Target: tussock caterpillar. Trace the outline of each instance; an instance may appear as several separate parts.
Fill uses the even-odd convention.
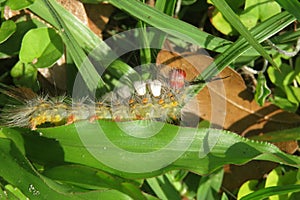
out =
[[[185,96],[184,89],[185,91],[184,70],[170,70],[170,75],[168,79],[158,79],[143,81],[134,81],[131,89],[126,85],[120,87],[113,91],[106,94],[101,99],[93,100],[87,96],[79,100],[73,100],[67,96],[53,97],[46,95],[38,95],[26,88],[12,88],[1,85],[0,92],[18,101],[18,104],[7,105],[2,111],[1,116],[1,125],[15,127],[27,127],[33,130],[40,126],[52,126],[70,124],[80,120],[90,120],[91,122],[95,120],[111,120],[116,121],[139,120],[146,120],[150,119],[172,121],[180,120],[181,104],[184,100]]]

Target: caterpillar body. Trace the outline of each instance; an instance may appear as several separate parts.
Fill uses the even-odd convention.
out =
[[[156,119],[157,120],[164,120],[168,122],[180,120],[181,104],[184,100],[185,96],[184,89],[184,74],[180,71],[176,70],[171,73],[172,79],[167,81],[157,79],[145,81],[134,81],[132,89],[125,85],[105,95],[99,100],[93,100],[89,97],[85,97],[80,100],[73,100],[67,96],[55,97],[49,97],[48,95],[40,96],[23,88],[12,88],[0,89],[1,92],[19,101],[21,105],[10,105],[5,107],[1,114],[1,124],[7,126],[28,127],[33,130],[41,126],[52,126],[70,124],[80,120],[88,120],[92,122],[95,120],[110,120],[117,121],[140,120]]]

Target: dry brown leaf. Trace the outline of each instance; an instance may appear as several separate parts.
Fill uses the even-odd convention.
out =
[[[246,137],[263,133],[295,127],[300,124],[300,118],[298,115],[284,111],[273,105],[267,102],[262,108],[254,101],[252,92],[248,90],[241,76],[231,68],[227,67],[219,74],[219,77],[230,77],[219,80],[209,82],[205,88],[197,95],[198,105],[199,109],[196,114],[203,119],[210,121],[218,126]],[[200,54],[185,53],[181,54],[174,53],[163,50],[158,54],[157,61],[158,64],[162,64],[161,69],[162,74],[167,75],[172,68],[185,70],[187,75],[186,80],[191,81],[200,74],[207,67],[213,62],[212,58],[208,56]],[[225,166],[225,173],[223,183],[223,187],[232,190],[238,188],[241,184],[247,180],[260,178],[274,168],[276,164],[264,161],[251,161],[245,165],[239,166],[231,165]],[[298,149],[298,145],[296,141],[288,141],[286,142],[274,143],[282,150],[292,154]],[[197,110],[193,107],[189,110]]]
[[[198,114],[202,119],[209,120],[216,118],[211,114],[214,107],[224,107],[225,102],[225,109],[215,109],[214,114],[220,116],[224,116],[224,123],[216,125],[246,137],[257,134],[261,134],[272,131],[285,129],[298,126],[300,123],[300,116],[284,111],[270,103],[266,103],[262,108],[254,101],[252,92],[248,90],[241,76],[231,68],[227,67],[219,74],[219,78],[228,77],[220,80],[210,81],[207,85],[197,96],[200,108]],[[172,68],[181,69],[185,71],[187,75],[186,80],[191,81],[196,77],[209,65],[213,62],[212,58],[208,56],[200,54],[189,53],[177,54],[163,50],[158,54],[157,61],[158,64],[162,64],[161,69],[161,73],[166,75]]]
[[[109,19],[111,15],[115,10],[115,9],[112,5],[108,4],[85,4],[84,6],[87,14],[88,16],[88,24],[90,29],[97,35],[101,38],[102,38],[102,33],[105,28],[106,25],[109,21]]]

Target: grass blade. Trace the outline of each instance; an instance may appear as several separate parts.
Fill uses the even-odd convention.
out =
[[[230,41],[217,37],[207,33],[200,30],[196,27],[162,13],[159,11],[138,1],[134,0],[121,1],[117,0],[109,0],[110,3],[120,9],[128,11],[131,15],[157,28],[167,32],[167,33],[172,35],[177,32],[186,36],[188,41],[196,44],[204,48],[214,51],[218,52],[222,52],[226,50],[231,43]]]
[[[276,2],[280,4],[283,8],[293,15],[298,19],[299,22],[300,20],[300,11],[299,13],[300,7],[300,2],[296,0],[276,0]]]
[[[278,69],[278,67],[277,65],[270,56],[264,49],[256,39],[252,36],[251,32],[247,30],[247,29],[242,23],[236,15],[231,8],[226,2],[227,1],[219,0],[212,0],[212,1],[214,4],[224,16],[231,24],[252,46],[254,48],[266,59],[275,67]]]

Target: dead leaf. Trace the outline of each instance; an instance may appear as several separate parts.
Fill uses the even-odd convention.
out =
[[[199,116],[203,119],[208,120],[214,123],[214,127],[220,127],[231,131],[246,137],[299,126],[300,122],[300,118],[298,115],[284,111],[268,102],[262,108],[254,101],[252,92],[248,90],[241,76],[231,68],[227,67],[223,71],[219,73],[219,77],[230,77],[223,79],[209,82],[205,88],[198,93],[197,98],[199,108],[195,110],[195,104],[189,109],[191,112],[197,110],[195,114]],[[157,60],[157,64],[161,65],[161,73],[167,75],[172,68],[184,70],[187,75],[186,80],[191,81],[200,74],[207,67],[213,62],[212,58],[208,56],[200,54],[187,53],[179,54],[162,50],[158,55]],[[240,186],[247,180],[260,178],[265,174],[271,171],[277,164],[265,161],[253,161],[241,166],[229,165],[225,166],[225,173],[223,181],[223,187],[232,191]],[[274,143],[282,150],[288,153],[292,154],[298,149],[298,145],[297,141],[285,141],[287,142]]]
[[[100,4],[86,4],[84,5],[86,12],[88,16],[88,24],[90,29],[97,35],[101,38],[102,38],[102,33],[105,28],[106,25],[109,21],[109,19],[111,15],[115,10],[115,9],[112,5],[108,4],[104,4],[102,3]]]
[[[252,92],[248,90],[241,76],[231,68],[227,67],[219,73],[218,80],[208,82],[207,85],[197,96],[199,108],[198,113],[195,113],[203,119],[208,120],[225,129],[236,133],[246,137],[253,135],[261,134],[272,131],[290,128],[298,126],[300,123],[300,116],[282,110],[271,103],[266,103],[262,108],[254,101]],[[191,81],[200,74],[207,67],[213,62],[212,58],[206,55],[191,53],[185,53],[179,54],[163,50],[157,55],[157,64],[161,65],[160,68],[162,74],[167,75],[171,69],[182,69],[187,73],[186,80]],[[225,120],[219,120],[222,116]],[[218,116],[218,120],[214,115]],[[222,77],[228,77],[223,79]]]

